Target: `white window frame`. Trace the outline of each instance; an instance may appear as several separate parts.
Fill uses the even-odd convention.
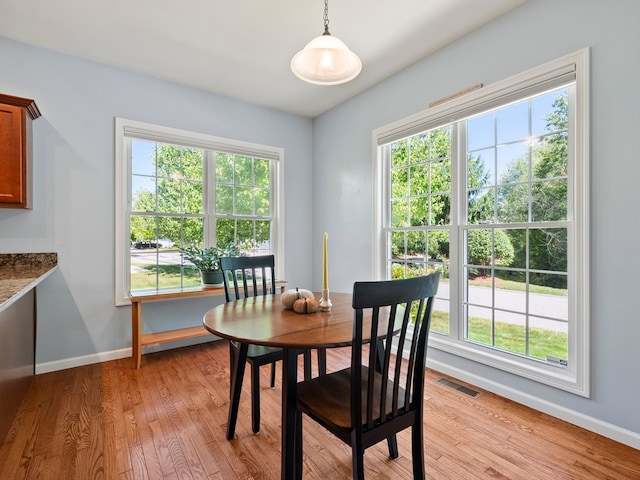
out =
[[[451,212],[452,224],[450,240],[452,247],[457,244],[456,255],[451,255],[450,274],[450,331],[448,335],[432,332],[430,336],[430,348],[434,348],[585,397],[590,395],[589,222],[589,49],[584,49],[519,74],[374,130],[372,144],[374,168],[373,189],[373,271],[376,278],[383,279],[387,276],[386,239],[385,227],[390,224],[388,206],[390,195],[390,182],[382,146],[418,133],[454,122],[575,81],[574,96],[569,98],[573,109],[570,113],[569,173],[573,187],[569,189],[568,218],[570,224],[568,271],[569,283],[568,366],[563,368],[473,344],[463,338],[462,292],[461,271],[462,246],[461,210],[464,199],[464,185],[460,186],[460,178],[464,176],[459,164],[454,166],[452,157],[452,203],[457,198],[458,210]]]
[[[132,202],[131,188],[130,139],[139,139],[230,153],[274,161],[271,195],[272,215],[272,236],[271,249],[275,257],[277,272],[285,272],[284,237],[284,178],[283,173],[284,149],[276,147],[218,137],[184,130],[116,117],[115,124],[115,306],[130,305],[129,293],[130,287],[130,218]],[[205,193],[215,188],[212,176],[205,173],[206,177],[203,181]],[[206,214],[215,220],[215,211],[207,211]]]

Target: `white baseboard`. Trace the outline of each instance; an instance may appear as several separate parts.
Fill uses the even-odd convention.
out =
[[[496,394],[575,425],[640,450],[640,434],[558,405],[500,384],[440,362],[428,359],[427,367]]]
[[[132,347],[82,356],[36,364],[35,369],[35,374],[42,374],[60,370],[109,361],[132,356]],[[219,338],[214,336],[201,337],[144,347],[143,353],[150,353],[192,345],[219,340]]]
[[[83,356],[75,357],[43,363],[37,363],[35,369],[35,374],[41,374],[87,365],[109,361],[122,358],[131,357],[133,349],[129,348],[122,349]]]

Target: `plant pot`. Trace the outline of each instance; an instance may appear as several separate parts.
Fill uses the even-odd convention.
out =
[[[205,288],[219,287],[223,285],[223,275],[221,270],[217,270],[215,271],[202,271],[201,274],[202,283]]]

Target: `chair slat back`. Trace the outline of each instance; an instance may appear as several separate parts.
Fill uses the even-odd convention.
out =
[[[223,273],[224,285],[226,301],[229,302],[233,299],[238,300],[242,297],[247,298],[251,296],[266,295],[275,293],[275,262],[274,255],[264,255],[266,256],[228,257],[223,257],[220,259],[221,269]]]
[[[411,413],[421,404],[423,395],[427,342],[433,304],[439,281],[439,272],[431,275],[401,280],[366,282],[355,282],[353,290],[354,326],[351,369],[352,373],[352,425],[361,425],[364,432],[377,428],[400,417]],[[371,318],[371,329],[366,335],[372,339],[366,358],[363,363],[363,327],[365,318]],[[381,325],[387,324],[386,333],[381,336],[377,335]],[[366,392],[363,388],[362,373],[366,372]]]

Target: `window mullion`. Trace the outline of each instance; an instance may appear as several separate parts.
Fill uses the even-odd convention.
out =
[[[216,199],[215,176],[216,169],[215,160],[215,152],[210,150],[205,150],[203,157],[204,164],[203,167],[203,191],[204,237],[204,244],[210,246],[213,244],[213,240],[216,239],[215,203]]]

